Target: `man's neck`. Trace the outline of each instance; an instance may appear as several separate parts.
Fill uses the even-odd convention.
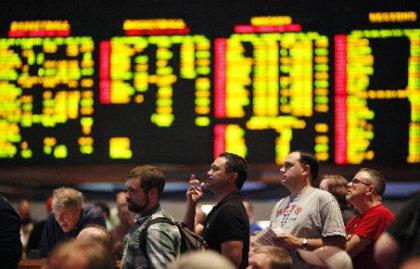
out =
[[[154,203],[152,204],[151,204],[141,212],[138,213],[140,217],[144,217],[152,214],[158,209],[159,203]]]
[[[221,192],[214,193],[214,197],[215,197],[216,204],[223,200],[225,197],[232,193],[236,193],[238,190],[235,188],[226,188],[226,190]]]
[[[290,194],[292,195],[296,195],[307,192],[311,190],[312,190],[313,187],[311,186],[309,182],[305,182],[307,183],[301,186],[299,186],[293,189],[289,189]]]
[[[375,198],[369,201],[367,197],[364,202],[356,206],[357,210],[361,213],[363,213],[370,209],[371,208],[383,203],[380,200]]]

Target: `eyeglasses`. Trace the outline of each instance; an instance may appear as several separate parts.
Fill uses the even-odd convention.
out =
[[[356,178],[353,178],[351,181],[352,184],[357,184],[361,183],[367,186],[368,186],[372,185]]]

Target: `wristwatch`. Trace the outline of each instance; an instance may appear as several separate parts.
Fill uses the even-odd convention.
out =
[[[302,248],[306,250],[308,249],[308,240],[309,239],[305,238],[303,240]]]

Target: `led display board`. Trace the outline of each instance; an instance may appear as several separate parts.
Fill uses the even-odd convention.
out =
[[[418,165],[420,161],[420,30],[418,1],[290,1],[256,0],[232,1],[170,0],[107,3],[103,1],[34,1],[24,4],[18,1],[8,3],[8,12],[1,17],[0,38],[0,164],[91,164],[145,162],[195,164],[209,163],[219,152],[230,151],[244,156],[252,163],[282,163],[290,150],[301,149],[314,152],[321,162],[342,165],[374,164],[387,165]]]

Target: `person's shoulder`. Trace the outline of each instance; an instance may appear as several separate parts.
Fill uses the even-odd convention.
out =
[[[145,226],[147,226],[155,228],[159,226],[176,226],[176,221],[166,210],[162,209],[152,214],[149,219],[145,221]]]
[[[281,205],[289,200],[290,195],[288,195],[282,198],[278,201],[275,203],[274,208],[275,209],[281,206]]]
[[[377,206],[377,210],[379,213],[381,215],[388,219],[392,220],[395,219],[395,215],[390,209],[385,206],[386,205],[381,204],[378,208]]]
[[[317,203],[320,207],[321,208],[327,208],[336,207],[339,211],[339,206],[337,201],[336,199],[332,194],[327,191],[316,188],[313,188],[309,198],[311,203]]]
[[[163,233],[168,234],[172,234],[170,235],[180,237],[180,234],[179,229],[174,218],[167,212],[164,210],[162,210],[155,213],[147,220],[143,229],[147,229],[147,235],[153,237]]]
[[[335,200],[335,198],[330,192],[317,188],[313,188],[312,195],[317,197],[318,198],[322,200],[328,201]]]

